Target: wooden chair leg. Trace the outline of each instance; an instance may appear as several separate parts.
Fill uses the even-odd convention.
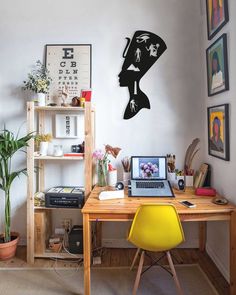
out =
[[[136,295],[140,280],[140,278],[141,274],[144,261],[144,259],[145,251],[142,251],[140,259],[138,268],[136,277],[135,282],[133,289],[132,295]]]
[[[183,292],[178,279],[175,269],[171,256],[170,252],[168,250],[166,253],[170,268],[173,275],[174,282],[175,282],[178,295],[183,295]]]
[[[136,252],[133,260],[131,265],[130,270],[132,270],[138,257],[139,251],[140,253],[140,248],[138,248]]]

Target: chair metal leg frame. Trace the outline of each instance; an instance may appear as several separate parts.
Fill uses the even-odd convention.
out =
[[[136,277],[135,282],[133,289],[132,295],[136,295],[140,280],[140,278],[141,274],[144,261],[144,259],[145,251],[143,250],[141,254],[141,255],[138,268]]]
[[[152,266],[157,265],[159,266],[166,271],[171,275],[173,276],[172,272],[167,269],[166,267],[159,263],[158,262],[167,255],[166,254],[165,252],[161,257],[160,257],[156,259],[157,260],[152,259],[152,257],[145,252],[146,256],[150,258],[151,260],[151,265],[145,269],[142,273],[143,274],[151,268]]]
[[[170,252],[168,251],[166,252],[167,258],[171,269],[172,275],[173,273],[173,278],[175,282],[178,295],[183,295],[183,292],[178,279],[175,269],[171,256]]]
[[[139,253],[141,249],[139,248],[138,248],[135,254],[133,261],[131,265],[130,270],[132,270],[139,255]]]

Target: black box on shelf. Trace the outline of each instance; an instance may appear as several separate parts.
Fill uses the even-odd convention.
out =
[[[81,209],[83,207],[84,203],[84,189],[81,187],[65,187],[59,186],[61,187],[54,187],[49,190],[45,194],[45,207],[54,208],[77,208]]]

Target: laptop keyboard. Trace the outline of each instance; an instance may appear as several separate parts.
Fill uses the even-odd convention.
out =
[[[147,181],[137,181],[136,184],[136,188],[140,188],[149,189],[155,188],[159,189],[164,188],[164,184],[163,182]]]

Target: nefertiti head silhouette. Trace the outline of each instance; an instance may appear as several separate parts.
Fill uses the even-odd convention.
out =
[[[160,37],[153,33],[145,31],[136,31],[131,41],[130,42],[130,38],[126,38],[128,41],[124,51],[123,56],[125,59],[119,77],[120,87],[128,87],[129,92],[130,96],[129,101],[124,114],[124,119],[129,119],[136,115],[142,108],[146,108],[150,109],[150,103],[148,98],[145,93],[140,90],[139,85],[140,80],[143,76],[156,61],[163,53],[167,48],[166,44]]]

